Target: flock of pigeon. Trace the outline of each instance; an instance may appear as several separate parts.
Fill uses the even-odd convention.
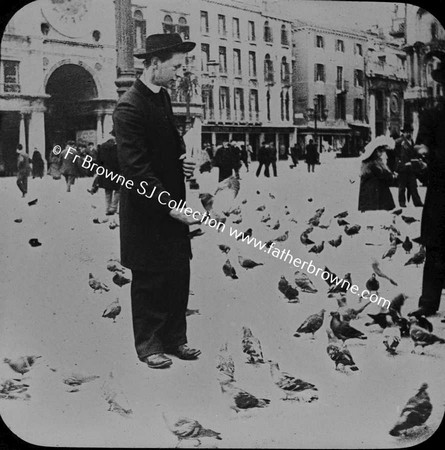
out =
[[[348,304],[346,283],[337,284],[332,281],[336,276],[328,267],[323,270],[333,276],[327,279],[326,293],[319,292],[309,275],[301,270],[296,270],[294,280],[290,281],[283,275],[278,282],[278,292],[290,303],[300,304],[300,292],[333,298],[337,305],[329,314],[330,318],[329,326],[325,326],[327,342],[326,353],[336,370],[346,374],[360,371],[345,341],[350,340],[366,341],[368,337],[365,332],[354,327],[351,323],[358,318],[371,303],[360,298],[358,306],[354,307]],[[368,315],[369,321],[365,323],[366,327],[377,326],[383,330],[382,346],[389,356],[396,358],[399,346],[403,340],[412,340],[414,353],[419,346],[422,353],[427,346],[445,343],[445,339],[433,333],[433,324],[425,317],[405,317],[401,311],[407,296],[401,293],[392,299],[389,309],[381,308],[380,312]],[[278,362],[264,357],[260,341],[248,326],[243,326],[241,348],[246,357],[246,363],[256,366],[269,364],[271,382],[285,396],[281,399],[309,403],[319,400],[318,388],[312,383],[281,370]],[[227,399],[229,407],[236,412],[267,407],[271,401],[266,398],[260,398],[237,386],[234,360],[225,342],[221,347],[216,360],[216,367],[222,395]],[[198,195],[209,216],[224,224],[231,215],[233,224],[243,224],[243,210],[249,206],[246,199],[240,202],[235,201],[240,189],[239,178],[230,177],[219,184],[215,194],[206,193]],[[321,220],[325,211],[323,207],[316,210],[314,214],[307,222],[308,227],[300,234],[299,240],[303,246],[309,246],[309,253],[320,254],[325,250],[325,242],[336,249],[342,246],[344,237],[341,233],[316,243],[310,236],[314,229],[329,230],[333,221],[342,228],[346,239],[352,239],[361,232],[362,225],[347,222],[348,211],[339,212],[322,225]],[[388,431],[393,436],[409,435],[416,428],[425,424],[432,412],[432,405],[427,392],[428,385],[423,381],[417,394],[408,400],[394,426]],[[243,256],[241,250],[245,245],[242,238],[256,235],[251,223],[244,233],[230,245],[217,244],[225,259],[222,268],[223,274],[236,282],[242,282],[243,275],[233,262],[237,261],[241,269],[252,270],[265,264]],[[25,376],[41,356],[35,355],[3,360],[13,371],[21,375],[20,379],[8,379],[0,384],[0,399],[29,399]],[[291,216],[289,208],[284,206],[284,215],[274,218],[263,203],[256,208],[259,226],[277,234],[266,242],[266,249],[274,243],[282,243],[295,237],[292,226],[302,220]],[[185,440],[195,440],[200,446],[202,438],[222,439],[221,433],[204,427],[194,419],[183,417],[172,419],[163,414],[168,429],[178,438],[178,444]],[[392,211],[393,219],[391,225],[381,227],[389,233],[389,244],[381,259],[392,259],[400,245],[408,255],[413,249],[413,242],[418,244],[418,240],[406,236],[403,241],[397,226],[397,216],[407,224],[415,223],[416,219],[401,214],[402,210]],[[103,395],[111,411],[127,417],[132,414],[132,410],[118,399],[118,392],[123,392],[110,372],[109,378],[102,386]],[[327,309],[323,308],[305,318],[292,335],[297,339],[308,333],[311,341],[324,326]],[[366,288],[378,294],[380,287],[380,279],[385,279],[397,287],[397,282],[382,271],[378,260],[373,260]],[[118,260],[109,259],[106,268],[113,273],[112,282],[121,287],[131,282]],[[71,388],[68,392],[77,392],[82,384],[97,379],[95,375],[69,374],[62,381]],[[111,319],[115,322],[122,309],[117,298],[105,308],[102,317]],[[93,292],[106,293],[110,291],[109,286],[90,273],[88,283]],[[405,265],[421,265],[425,258],[425,249],[419,244],[419,250],[408,258]],[[199,229],[191,232],[189,237],[194,238],[204,233]],[[352,285],[352,273],[346,273],[343,279]],[[270,199],[275,200],[275,196],[269,192]],[[284,225],[289,228],[278,232]],[[104,222],[97,219],[94,223]]]

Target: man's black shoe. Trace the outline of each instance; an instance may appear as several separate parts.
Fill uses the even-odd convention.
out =
[[[184,360],[193,360],[198,358],[198,357],[201,353],[201,351],[197,349],[193,349],[189,348],[186,344],[184,344],[177,347],[178,348],[171,349],[164,351],[168,354],[170,354]]]
[[[166,356],[162,353],[159,353],[148,356],[144,360],[148,367],[153,368],[165,368],[169,367],[172,363],[172,360]]]
[[[408,316],[413,316],[417,318],[421,317],[419,316],[423,316],[427,317],[435,315],[437,311],[433,311],[432,309],[428,309],[423,307],[419,307],[418,309],[409,313],[408,312]]]

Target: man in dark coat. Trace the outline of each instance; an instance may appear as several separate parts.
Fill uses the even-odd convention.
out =
[[[298,146],[300,145],[296,143],[290,148],[290,155],[293,163],[294,164],[289,167],[294,168],[298,165],[299,150]]]
[[[188,360],[196,359],[201,351],[187,347],[186,324],[186,314],[189,292],[191,248],[189,234],[189,226],[200,221],[175,208],[175,204],[185,200],[185,177],[193,176],[194,164],[185,155],[185,144],[175,125],[169,94],[164,88],[170,87],[181,74],[186,53],[195,47],[195,43],[183,42],[179,34],[155,34],[146,37],[146,52],[134,56],[144,60],[144,70],[142,74],[119,100],[113,115],[114,129],[118,150],[119,167],[125,179],[134,181],[134,188],[121,187],[120,208],[121,263],[132,271],[131,297],[134,338],[138,358],[152,368],[167,368],[173,363],[167,354]]]
[[[80,155],[75,146],[75,141],[67,141],[65,148],[60,154],[61,166],[60,172],[64,177],[66,182],[66,186],[67,192],[71,192],[71,186],[75,183],[75,179],[79,176],[79,165],[80,163],[75,160],[79,160]]]
[[[416,156],[414,149],[414,143],[411,136],[412,132],[412,126],[407,123],[402,131],[402,136],[396,140],[395,145],[396,171],[398,174],[398,199],[400,207],[406,207],[405,191],[407,191],[409,197],[411,197],[415,206],[424,206],[417,191],[417,184],[415,172],[411,162]]]
[[[103,167],[113,174],[110,176],[105,176],[107,174],[99,175],[97,179],[97,186],[105,190],[106,210],[106,215],[112,215],[117,212],[119,201],[119,190],[121,185],[116,180],[114,174],[119,174],[119,165],[117,153],[117,146],[115,140],[111,138],[101,145],[98,150],[96,160],[98,165]]]
[[[423,144],[428,150],[427,188],[421,223],[421,241],[427,251],[423,271],[422,293],[419,302],[419,309],[409,314],[418,316],[423,315],[427,316],[435,314],[439,309],[441,295],[445,280],[445,125],[445,104],[443,100],[432,109],[424,111],[420,118],[420,126],[415,144]],[[443,60],[437,69],[433,70],[432,77],[437,83],[445,84],[445,66]]]
[[[258,151],[258,160],[259,164],[256,173],[257,178],[260,175],[263,165],[265,166],[264,175],[269,178],[269,164],[270,166],[269,154],[268,145],[264,141]]]
[[[274,177],[277,177],[277,169],[276,165],[277,159],[277,150],[273,142],[271,142],[269,143],[268,154],[268,158],[273,170]]]
[[[240,167],[237,164],[235,151],[229,145],[228,141],[224,141],[222,145],[216,151],[215,156],[213,160],[213,165],[219,168],[219,182],[233,175],[233,171]]]
[[[308,169],[308,172],[312,171],[313,173],[315,168],[315,164],[317,164],[319,160],[319,156],[316,144],[315,145],[313,139],[309,139],[309,143],[306,147],[306,161]]]

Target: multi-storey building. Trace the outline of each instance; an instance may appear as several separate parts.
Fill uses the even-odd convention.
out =
[[[372,138],[381,135],[398,135],[403,124],[404,92],[407,86],[406,61],[406,54],[398,44],[390,42],[380,33],[367,32],[368,39],[367,50],[365,57],[365,69],[367,108],[368,119]]]
[[[219,145],[225,140],[233,139],[250,143],[255,151],[263,140],[274,143],[283,152],[289,145],[294,133],[292,113],[291,64],[292,57],[291,44],[291,21],[268,12],[265,5],[254,2],[248,4],[230,0],[203,0],[199,2],[200,32],[200,74],[203,104],[203,141]]]
[[[431,77],[431,73],[437,66],[440,60],[445,58],[445,30],[437,19],[430,13],[424,9],[408,3],[398,20],[399,29],[394,30],[397,36],[397,30],[405,43],[405,50],[407,54],[407,62],[408,84],[405,94],[405,122],[413,124],[415,134],[417,133],[419,113],[426,107],[431,107],[438,98],[443,98],[444,94],[443,86],[435,82]]]
[[[369,126],[366,122],[364,61],[367,39],[364,33],[345,30],[333,29],[296,21],[293,27],[293,54],[295,61],[293,73],[294,114],[298,142],[303,146],[310,136],[316,138],[320,149],[325,140],[336,150],[342,148],[344,154],[349,154],[361,147],[369,132]]]

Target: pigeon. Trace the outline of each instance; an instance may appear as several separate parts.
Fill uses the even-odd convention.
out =
[[[119,261],[114,260],[110,259],[107,263],[107,270],[114,272],[125,273],[125,269],[120,265]]]
[[[426,254],[425,249],[422,245],[418,252],[413,255],[404,265],[406,266],[411,265],[416,265],[416,267],[424,263]]]
[[[31,397],[27,392],[29,385],[23,383],[19,383],[18,380],[12,379],[8,379],[0,382],[0,399],[5,399],[14,400],[18,399],[25,400],[29,400]]]
[[[243,239],[247,237],[251,237],[253,232],[252,228],[248,228],[244,233],[241,233],[243,234],[236,239],[239,240]]]
[[[193,239],[195,237],[202,236],[204,233],[201,228],[196,228],[188,233],[187,236],[190,238],[188,239]]]
[[[392,213],[392,214],[397,216],[401,214],[403,211],[403,209],[399,208],[401,209],[394,210]]]
[[[256,194],[259,195],[260,193],[259,189],[258,191],[257,189]]]
[[[352,184],[354,184],[356,180],[349,179],[349,183]]]
[[[349,225],[349,222],[345,221],[347,220],[341,219],[337,219],[337,222],[339,226],[344,226]]]
[[[388,257],[390,261],[394,255],[395,254],[397,249],[397,245],[391,244],[390,248],[383,254],[382,259],[384,259],[387,257]]]
[[[410,253],[412,249],[413,245],[408,236],[407,236],[405,240],[402,244],[402,248],[404,249],[407,254],[411,254]]]
[[[231,277],[233,279],[238,279],[238,277],[235,270],[232,266],[229,259],[227,259],[222,268],[224,273],[227,277]]]
[[[344,321],[341,321],[340,317],[340,313],[337,311],[330,313],[332,317],[331,321],[330,326],[335,336],[340,339],[344,342],[348,339],[352,339],[355,338],[364,340],[368,338],[360,331],[354,328]]]
[[[334,214],[334,218],[340,219],[338,218],[344,218],[348,216],[348,211],[344,211],[342,212],[335,215]]]
[[[374,259],[372,263],[372,268],[374,272],[375,272],[377,276],[384,278],[390,281],[390,283],[396,286],[398,285],[395,281],[386,275],[382,272],[379,266],[379,262],[378,261]]]
[[[242,218],[241,215],[238,219],[234,219],[232,222],[235,224],[240,224],[242,222]]]
[[[262,205],[258,207],[257,206],[256,211],[264,211],[265,209],[265,205]]]
[[[325,266],[324,271],[324,272],[329,273],[330,277],[329,277],[325,280],[329,286],[330,286],[334,285],[335,282],[333,280],[337,279],[337,275],[332,272]]]
[[[396,350],[401,340],[397,335],[392,335],[386,334],[384,338],[383,343],[385,347],[386,353],[387,351],[390,355],[394,355],[398,353]]]
[[[423,328],[429,332],[433,332],[433,326],[431,322],[423,315],[421,316],[416,316],[417,320],[417,325],[422,328]]]
[[[225,179],[219,183],[215,192],[214,195],[207,193],[200,193],[199,198],[204,208],[210,216],[219,222],[225,223],[226,219],[223,214],[227,216],[232,208],[233,201],[238,194],[240,186],[239,181],[234,175]]]
[[[187,317],[193,315],[200,315],[200,313],[199,309],[191,309],[187,308],[186,311],[186,315]]]
[[[379,291],[380,284],[376,277],[376,275],[374,272],[371,277],[371,278],[368,279],[365,286],[366,286],[366,288],[370,293],[375,292],[378,294],[378,289]]]
[[[309,219],[308,224],[315,226],[318,226],[320,222],[320,218],[318,217],[313,217]]]
[[[71,386],[79,386],[83,384],[94,380],[100,378],[100,376],[96,375],[92,375],[88,376],[76,373],[73,373],[63,379],[63,383],[68,385]]]
[[[415,222],[418,222],[419,220],[412,217],[402,215],[401,217],[404,222],[408,224],[411,224]]]
[[[431,415],[432,407],[429,396],[426,390],[428,387],[428,383],[423,383],[416,395],[410,398],[400,414],[400,417],[396,424],[389,432],[390,435],[395,436],[400,436],[400,434],[412,430],[414,427],[423,425]]]
[[[230,211],[230,214],[233,215],[240,215],[241,213],[241,209],[239,205],[238,207]]]
[[[269,360],[271,377],[275,385],[285,394],[285,398],[282,400],[302,400],[306,402],[311,402],[318,399],[318,394],[314,392],[318,390],[314,384],[302,380],[294,377],[286,372],[280,371],[278,363]]]
[[[290,221],[295,223],[298,224],[298,222],[295,218],[291,218]]]
[[[166,424],[169,429],[178,439],[178,445],[184,440],[196,440],[198,443],[197,447],[202,444],[200,439],[205,437],[214,438],[218,440],[222,440],[221,433],[217,432],[213,430],[204,428],[198,421],[185,417],[180,417],[175,420],[169,420],[163,412],[163,417]]]
[[[403,242],[398,236],[397,237],[394,233],[390,232],[390,243],[396,246],[404,243]]]
[[[272,194],[270,193],[268,194],[271,199],[275,199],[275,196]]]
[[[94,277],[92,273],[89,273],[89,285],[93,290],[95,293],[98,289],[101,293],[104,289],[107,293],[109,291],[109,287],[104,283],[103,283]]]
[[[112,280],[117,286],[121,287],[129,283],[130,283],[131,280],[120,274],[116,272],[112,279]]]
[[[244,353],[249,357],[247,362],[253,364],[264,363],[264,359],[261,346],[259,339],[254,336],[249,328],[244,326],[242,329],[243,333],[242,346],[243,353]]]
[[[98,224],[100,224],[101,223],[99,218],[94,218],[93,221],[93,223]]]
[[[308,198],[307,200],[308,202],[312,202],[314,200],[312,198]]]
[[[230,251],[230,247],[226,245],[222,244],[219,244],[218,246],[221,251],[226,254]]]
[[[342,320],[348,322],[352,321],[350,320],[355,320],[364,310],[367,307],[372,303],[367,301],[364,305],[358,308],[354,308],[343,306],[340,307],[338,311],[339,311]]]
[[[237,387],[232,384],[228,381],[220,381],[221,390],[228,400],[231,408],[238,413],[241,410],[245,410],[253,408],[262,408],[266,407],[270,403],[269,399],[262,398],[258,398],[248,392]]]
[[[289,283],[284,276],[281,276],[280,280],[278,284],[278,287],[279,291],[283,294],[285,293],[287,288],[289,287]]]
[[[113,373],[110,372],[107,380],[105,380],[102,386],[102,394],[109,406],[108,411],[117,413],[123,417],[127,418],[134,412],[129,408],[128,401],[125,395],[121,386],[114,377]],[[126,407],[122,406],[122,403],[124,403]]]
[[[4,363],[8,364],[10,368],[14,371],[23,375],[28,372],[35,363],[37,359],[41,358],[41,356],[32,355],[30,356],[23,356],[16,359],[12,360],[8,358],[4,358]]]
[[[217,194],[222,191],[230,191],[234,199],[238,195],[240,187],[240,183],[238,178],[235,176],[230,176],[219,183],[216,190],[214,194],[215,198]]]
[[[269,213],[267,216],[263,216],[260,221],[263,223],[267,223],[270,219],[271,221],[271,217]]]
[[[276,230],[280,228],[280,223],[278,219],[277,221],[272,227],[273,230]]]
[[[350,273],[346,273],[342,281],[337,284],[333,283],[328,291],[328,294],[342,294],[346,293],[349,287],[352,286],[352,282],[351,275]]]
[[[13,220],[15,221],[13,222],[18,223],[22,223],[23,219],[22,218],[18,218]]]
[[[341,245],[342,241],[342,235],[340,235],[335,239],[329,240],[328,243],[332,246],[336,248]]]
[[[319,330],[323,324],[324,319],[324,315],[326,311],[325,309],[320,309],[322,310],[318,313],[313,314],[307,317],[303,323],[299,327],[293,336],[296,337],[301,337],[300,333],[311,333],[313,340],[315,332]]]
[[[372,320],[372,322],[368,322],[363,325],[368,326],[370,326],[375,324],[379,325],[382,329],[385,329],[390,326],[394,324],[391,317],[388,313],[384,313],[380,312],[382,313],[372,314],[368,314],[368,315]]]
[[[289,231],[285,231],[285,233],[284,234],[277,237],[278,238],[273,239],[273,241],[278,242],[283,242],[287,240],[288,238]]]
[[[295,274],[295,282],[298,287],[304,292],[309,293],[314,293],[318,292],[318,291],[313,284],[306,273],[298,271],[296,271]]]
[[[306,232],[303,232],[300,236],[300,240],[303,245],[310,245],[315,243],[310,239],[308,237]]]
[[[261,263],[258,263],[250,259],[244,258],[242,256],[238,256],[238,260],[240,265],[247,270],[247,269],[251,269],[258,266],[263,265],[265,264]]]
[[[201,174],[207,172],[211,172],[212,167],[212,163],[210,161],[206,161],[200,165],[199,170],[199,171]]]
[[[31,206],[36,205],[38,201],[38,199],[34,199],[34,200],[28,202],[28,205]]]
[[[235,365],[232,357],[228,351],[228,344],[227,342],[221,346],[217,359],[216,367],[220,373],[226,377],[231,381],[235,381],[234,375],[235,371]]]
[[[312,246],[308,252],[310,253],[312,252],[318,254],[322,252],[324,248],[324,241],[322,241],[321,244]]]
[[[353,235],[358,234],[361,228],[361,226],[357,224],[350,227],[347,224],[344,229],[344,230],[347,235],[352,237]]]
[[[297,289],[290,285],[285,289],[284,294],[285,298],[289,300],[287,301],[290,303],[299,303],[299,299],[298,297],[299,293]]]
[[[330,358],[335,364],[335,370],[338,370],[338,366],[341,364],[344,370],[348,365],[351,371],[355,371],[359,370],[354,361],[351,354],[345,345],[342,346],[338,345],[338,339],[334,335],[331,330],[327,329],[326,331],[328,336],[328,345],[326,349],[328,354]]]
[[[119,300],[117,297],[116,300],[109,305],[104,311],[102,315],[102,317],[106,318],[110,318],[113,319],[113,323],[115,323],[116,319],[116,317],[120,314],[121,310],[121,305],[119,304]]]
[[[401,312],[401,308],[404,304],[404,303],[407,298],[406,294],[400,293],[402,294],[399,294],[393,298],[389,307],[389,312],[392,313],[392,311],[396,315],[400,317],[402,316]]]
[[[331,219],[328,224],[322,224],[324,225],[320,224],[319,227],[319,228],[324,229],[328,229],[331,223],[332,219]]]
[[[423,348],[427,346],[437,343],[443,344],[445,343],[445,339],[439,337],[434,334],[427,331],[419,326],[417,318],[414,316],[410,316],[409,320],[411,324],[410,332],[410,336],[414,344],[414,348],[412,352],[413,354],[417,346],[419,346]]]
[[[113,220],[113,222],[112,220],[109,224],[109,228],[111,229],[114,229],[120,226]]]
[[[33,247],[37,247],[42,245],[37,238],[32,238],[29,240],[29,244]]]

